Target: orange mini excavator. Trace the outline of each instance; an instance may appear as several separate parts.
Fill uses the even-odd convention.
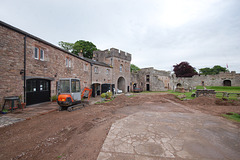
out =
[[[92,89],[85,87],[81,94],[81,91],[80,80],[75,78],[63,78],[58,81],[58,100],[59,110],[62,110],[66,108],[68,111],[72,111],[74,107],[73,105],[75,104],[82,103],[83,96],[87,94],[88,100],[89,100],[92,94]]]

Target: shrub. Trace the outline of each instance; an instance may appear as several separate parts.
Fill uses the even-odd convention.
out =
[[[112,92],[107,92],[106,95],[107,98],[111,98],[112,96]]]
[[[106,93],[102,93],[101,96],[101,98],[106,98]]]
[[[55,95],[51,97],[51,101],[56,101],[57,99],[57,95]]]

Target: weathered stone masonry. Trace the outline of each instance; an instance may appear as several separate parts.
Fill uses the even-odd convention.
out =
[[[1,69],[0,67],[1,74],[0,78],[1,82],[0,87],[0,103],[3,104],[3,97],[10,96],[17,96],[22,95],[24,98],[24,78],[23,74],[24,64],[24,38],[26,35],[26,81],[34,79],[47,80],[50,82],[50,96],[56,95],[56,87],[57,81],[61,78],[79,78],[81,81],[81,88],[88,87],[95,87],[91,84],[117,84],[117,78],[122,75],[126,81],[124,88],[126,92],[130,81],[130,67],[131,55],[123,56],[121,51],[120,56],[112,56],[113,58],[105,57],[104,62],[93,60],[74,55],[52,44],[32,35],[0,21],[0,61]],[[42,59],[35,57],[35,48],[38,48],[44,51],[44,58]],[[112,72],[119,70],[112,67],[119,65],[120,62],[125,67],[121,74],[119,73],[114,73]],[[103,55],[94,54],[100,57]],[[110,59],[112,59],[112,64],[110,64]],[[116,50],[115,48],[110,50]]]

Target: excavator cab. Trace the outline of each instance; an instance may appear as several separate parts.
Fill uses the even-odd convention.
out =
[[[59,110],[61,110],[64,108],[68,108],[68,107],[78,103],[81,103],[81,99],[83,98],[85,91],[88,91],[88,101],[90,97],[92,92],[92,89],[86,88],[85,87],[82,93],[81,92],[80,80],[75,78],[63,78],[58,81],[58,102],[57,100],[59,107],[60,105]]]

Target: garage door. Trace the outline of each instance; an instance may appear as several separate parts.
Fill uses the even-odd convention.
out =
[[[28,80],[27,81],[27,89],[26,98],[27,105],[35,104],[45,102],[50,101],[50,82],[49,80],[41,79],[30,79]]]

